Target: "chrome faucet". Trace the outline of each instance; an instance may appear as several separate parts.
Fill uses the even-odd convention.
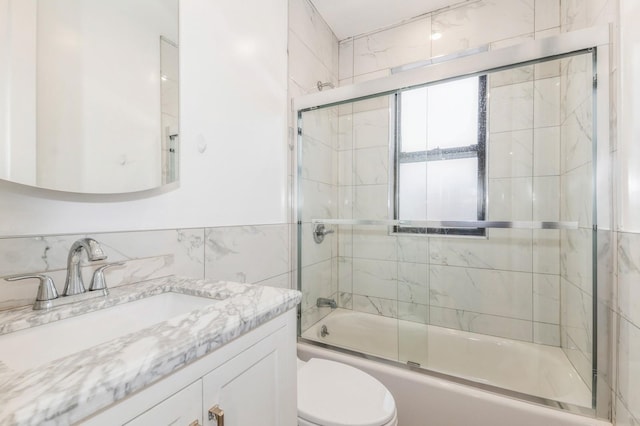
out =
[[[68,296],[79,294],[86,292],[81,274],[80,267],[81,254],[83,249],[86,251],[89,261],[94,261],[103,260],[107,258],[99,243],[95,240],[91,238],[84,238],[76,241],[72,245],[68,255],[67,268],[67,275],[63,295]]]
[[[337,308],[337,304],[335,300],[334,299],[324,298],[318,298],[316,304],[317,307],[330,307],[331,309],[335,309]]]

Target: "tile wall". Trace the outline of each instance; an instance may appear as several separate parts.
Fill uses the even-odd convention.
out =
[[[592,351],[593,339],[593,275],[592,271],[593,213],[593,197],[590,182],[593,171],[592,144],[593,112],[592,79],[592,59],[590,54],[561,59],[561,75],[559,82],[561,91],[560,126],[560,192],[561,196],[560,215],[561,220],[577,221],[579,229],[575,231],[560,231],[561,335],[561,346],[585,383],[591,388],[593,357]],[[606,145],[608,141],[604,140],[598,142]]]
[[[300,218],[303,222],[301,226],[302,255],[300,272],[305,288],[301,305],[303,328],[316,322],[329,312],[330,308],[316,308],[317,297],[337,298],[337,239],[333,234],[328,235],[324,243],[319,245],[313,242],[311,218],[335,217],[338,190],[337,183],[337,110],[326,109],[312,114],[305,114],[301,153],[305,160],[301,162],[300,195],[293,187],[295,168],[299,163],[290,158],[290,177],[293,205],[302,204],[304,211]],[[308,0],[289,0],[290,29],[289,34],[289,92],[290,98],[318,91],[317,82],[338,84],[338,39]],[[294,270],[293,287],[297,286],[297,226],[293,225],[291,242]],[[294,148],[297,142],[293,111],[290,112],[290,153],[299,153]],[[297,220],[296,212],[292,211],[292,224]]]
[[[609,99],[597,98],[598,120],[597,125],[598,150],[595,157],[575,143],[587,137],[582,131],[585,125],[590,125],[593,119],[591,112],[584,102],[585,98],[578,95],[574,90],[579,86],[590,87],[590,64],[570,59],[564,60],[561,69],[561,190],[563,199],[569,201],[561,205],[561,217],[572,217],[579,222],[579,231],[572,236],[567,234],[561,235],[561,332],[562,348],[587,384],[592,373],[591,368],[593,357],[597,357],[597,416],[604,418],[613,418],[615,424],[633,424],[614,420],[621,413],[630,413],[620,398],[621,393],[619,382],[627,372],[623,370],[621,353],[624,343],[617,341],[619,335],[618,294],[620,279],[619,265],[623,255],[619,245],[619,202],[616,197],[619,172],[618,153],[618,106],[619,56],[620,2],[616,0],[569,0],[560,2],[560,23],[562,33],[599,25],[610,25],[611,40],[609,46],[599,46],[598,57],[608,57],[609,69],[603,68],[599,60],[597,74],[599,88],[609,87]],[[591,168],[593,159],[597,165],[597,217],[592,218],[591,199],[581,186],[576,185],[580,174]],[[586,261],[586,246],[593,243],[595,237],[597,260],[595,272]],[[597,353],[593,353],[592,322],[588,320],[592,315],[596,316]],[[594,271],[597,275],[598,290],[594,296],[591,283]],[[598,226],[595,234],[589,229],[588,222]]]
[[[555,231],[488,230],[488,239],[468,238],[389,236],[386,229],[358,228],[351,229],[341,226],[339,230],[339,248],[340,302],[343,307],[402,319],[558,346],[560,342],[559,232]],[[489,169],[489,220],[559,220],[560,64],[555,61],[549,64],[525,67],[492,75],[489,80],[490,102]],[[560,2],[504,1],[469,2],[421,17],[405,24],[340,42],[340,85],[350,84],[389,75],[395,67],[480,46],[492,49],[558,33],[560,29]],[[355,103],[340,109],[338,162],[339,186],[338,217],[345,218],[387,219],[389,164],[388,130],[389,99],[381,99]],[[506,11],[513,20],[495,20]]]
[[[618,350],[613,357],[612,378],[607,382],[615,392],[614,420],[617,426],[640,426],[640,294],[640,225],[638,211],[640,196],[636,188],[640,171],[640,155],[638,139],[638,110],[637,103],[640,98],[640,88],[637,77],[639,72],[637,56],[640,46],[640,32],[637,24],[640,13],[640,3],[632,0],[619,0],[620,29],[619,48],[612,53],[619,56],[619,67],[612,76],[612,83],[618,90],[619,102],[613,105],[617,107],[618,138],[613,153],[615,159],[616,197],[615,231],[611,243],[613,255],[613,270],[617,280],[617,287],[613,293],[599,296],[599,313],[610,320],[615,331],[610,342],[613,348]]]
[[[104,263],[124,262],[124,266],[111,268],[105,271],[108,285],[115,286],[128,284],[165,276],[174,275],[264,284],[290,288],[289,226],[285,224],[127,232],[74,235],[60,235],[6,238],[0,238],[0,310],[33,303],[38,285],[37,280],[9,282],[2,278],[17,274],[40,273],[52,276],[60,295],[64,286],[68,250],[75,240],[89,236],[99,241],[108,257],[105,261],[84,264],[83,271],[85,286],[89,285],[93,270]]]

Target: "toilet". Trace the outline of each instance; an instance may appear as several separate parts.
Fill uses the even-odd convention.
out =
[[[394,398],[385,386],[376,379],[363,371],[342,363],[318,358],[312,358],[308,361],[304,362],[298,359],[298,426],[397,426],[397,416]]]

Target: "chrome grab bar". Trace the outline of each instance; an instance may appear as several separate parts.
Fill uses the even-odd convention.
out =
[[[564,229],[573,230],[578,229],[578,221],[438,221],[392,220],[352,219],[312,219],[310,223],[319,224],[348,225],[383,226],[406,226],[428,228],[464,228],[507,229]]]

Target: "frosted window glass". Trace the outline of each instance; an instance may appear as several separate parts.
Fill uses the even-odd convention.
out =
[[[399,173],[399,211],[400,215],[399,219],[406,220],[425,220],[426,216],[426,204],[427,200],[426,191],[426,180],[427,167],[425,162],[420,162],[416,163],[408,163],[400,164]]]
[[[477,168],[478,162],[476,158],[467,158],[452,160],[427,162],[427,220],[477,220],[478,186],[478,172]]]
[[[466,146],[477,143],[478,121],[478,77],[473,77],[446,83],[430,86],[428,94],[427,105],[428,112],[427,119],[427,132],[428,149],[443,148],[462,146]]]
[[[400,148],[402,152],[426,151],[427,131],[427,87],[419,89],[411,90],[402,93],[401,100],[401,124],[400,128],[401,144]]]
[[[479,180],[483,180],[479,170],[479,153],[483,152],[484,133],[479,129],[480,85],[487,81],[478,76],[401,92],[400,101],[397,191],[397,217],[402,220],[478,220],[484,209],[484,193],[479,193]],[[470,235],[483,235],[483,230],[471,230]]]

